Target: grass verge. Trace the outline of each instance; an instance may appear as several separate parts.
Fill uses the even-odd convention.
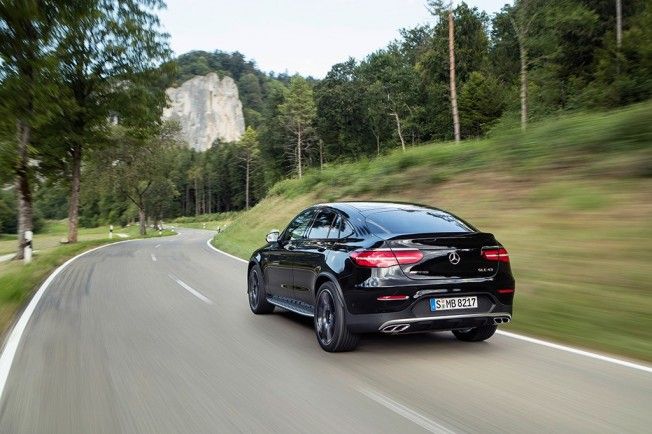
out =
[[[35,249],[42,252],[61,246],[61,241],[67,238],[67,220],[47,220],[40,232],[34,235],[33,244]],[[78,239],[80,242],[104,239],[108,237],[109,231],[109,226],[101,226],[94,228],[79,228]],[[13,234],[2,234],[0,237],[0,255],[15,253],[17,246],[17,237]],[[139,238],[139,228],[137,224],[124,227],[114,226],[114,238],[119,239]],[[152,233],[157,236],[157,232],[148,227],[148,234]]]
[[[265,234],[272,228],[282,229],[298,211],[316,202],[355,199],[414,201],[447,209],[467,219],[482,230],[493,233],[509,249],[517,285],[514,321],[507,329],[652,362],[652,267],[652,103],[647,103],[609,114],[578,115],[533,126],[528,134],[510,132],[481,141],[427,145],[372,160],[330,166],[319,172],[309,172],[305,178],[282,181],[273,188],[269,196],[250,211],[241,215],[212,241],[217,248],[247,259],[253,250],[265,244]]]

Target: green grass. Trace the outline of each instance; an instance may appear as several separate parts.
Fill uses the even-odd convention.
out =
[[[43,229],[38,233],[34,235],[33,244],[35,250],[42,251],[46,251],[50,249],[59,247],[63,241],[67,239],[67,220],[47,220],[44,224]],[[96,228],[79,228],[78,241],[85,241],[100,240],[108,237],[109,231],[109,226],[101,226]],[[0,237],[0,255],[15,253],[17,246],[17,239],[16,235],[10,234],[2,234]],[[114,237],[118,239],[123,239],[116,234],[123,234],[128,236],[124,239],[139,237],[139,230],[138,225],[132,225],[122,228],[114,225]],[[153,231],[148,227],[148,233]]]
[[[90,229],[83,229],[84,237],[97,237],[74,244],[57,244],[40,250],[34,254],[33,261],[29,264],[24,264],[20,261],[8,261],[0,262],[0,331],[4,332],[11,323],[14,316],[19,309],[29,298],[33,292],[55,268],[63,263],[68,259],[86,250],[96,246],[121,241],[120,237],[114,237],[111,241],[108,237],[108,230]],[[65,222],[58,222],[49,221],[41,238],[42,242],[51,238],[58,240],[66,233],[67,228]],[[131,236],[125,239],[139,238],[137,226],[132,226],[116,232],[126,233]],[[159,237],[158,231],[148,231],[146,238]],[[172,230],[164,230],[161,236],[167,236],[175,234]],[[10,241],[15,245],[15,237]]]
[[[276,185],[269,196],[250,211],[241,215],[213,241],[216,247],[244,258],[264,243],[265,234],[272,228],[282,229],[298,211],[315,202],[349,199],[414,201],[447,209],[467,219],[482,230],[493,233],[509,250],[517,285],[514,321],[507,329],[652,362],[652,170],[652,104],[647,103],[609,114],[579,115],[534,125],[526,135],[513,131],[479,141],[425,145],[402,154],[398,152],[376,159],[330,166],[319,172],[310,172],[301,180],[287,180]]]

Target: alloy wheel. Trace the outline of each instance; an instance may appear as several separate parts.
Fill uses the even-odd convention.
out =
[[[259,282],[258,273],[254,270],[253,270],[250,277],[249,284],[248,292],[249,302],[251,307],[256,307],[258,302],[259,292]]]
[[[329,291],[322,291],[319,297],[317,308],[317,336],[324,345],[328,345],[332,341],[335,331],[335,310],[332,296]]]

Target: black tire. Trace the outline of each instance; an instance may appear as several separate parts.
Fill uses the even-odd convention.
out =
[[[359,336],[349,331],[346,323],[345,308],[333,283],[327,282],[320,286],[315,299],[315,306],[314,327],[318,342],[323,349],[328,352],[343,352],[355,349],[359,341]]]
[[[470,342],[476,342],[483,341],[489,338],[494,334],[497,329],[497,326],[492,324],[469,329],[465,330],[454,330],[452,331],[456,338],[461,341]]]
[[[248,289],[247,293],[251,310],[254,314],[267,314],[273,312],[275,306],[268,302],[261,271],[259,265],[254,265],[250,270],[248,276]]]

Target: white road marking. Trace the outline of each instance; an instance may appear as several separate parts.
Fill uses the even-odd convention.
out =
[[[455,432],[417,412],[399,403],[384,395],[369,389],[358,389],[359,392],[378,403],[407,419],[420,426],[431,433],[453,433]]]
[[[220,250],[213,246],[211,242],[212,238],[210,238],[211,239],[208,239],[206,245],[207,243],[208,247],[215,251],[219,253],[227,256],[233,259],[237,260],[241,262],[248,263],[248,261]]]
[[[162,244],[159,244],[155,245],[155,248],[159,248],[161,245]]]
[[[572,347],[558,344],[518,334],[499,330],[496,333],[500,335],[547,347],[599,360],[647,372],[652,373],[652,367],[623,360],[603,355]]]
[[[152,253],[151,256],[151,258],[155,263],[157,260],[156,256]]]
[[[2,395],[22,336],[33,313],[40,300],[49,286],[59,273],[65,269],[70,263],[83,256],[97,250],[105,247],[136,240],[125,240],[96,247],[81,253],[68,260],[60,266],[54,270],[36,292],[9,334],[4,347],[0,356],[0,400],[2,399]]]
[[[178,284],[185,289],[190,293],[199,299],[208,304],[213,304],[212,300],[211,300],[182,281],[174,276],[170,274],[168,276]]]

